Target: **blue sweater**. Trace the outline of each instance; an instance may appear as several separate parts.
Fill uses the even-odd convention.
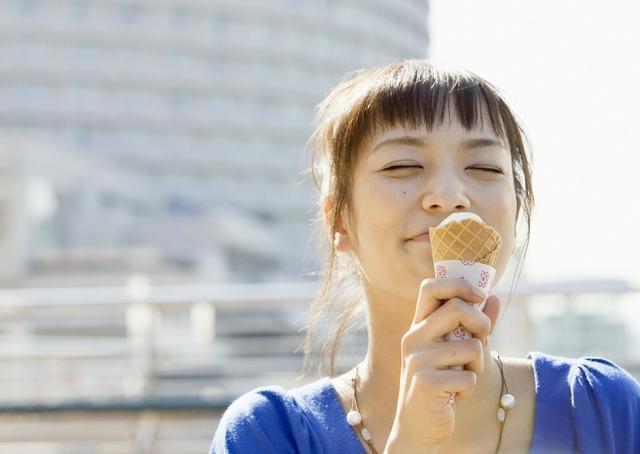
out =
[[[538,352],[530,352],[526,357],[533,360],[536,394],[536,409],[534,432],[530,453],[538,454],[559,453],[640,454],[640,384],[627,372],[611,361],[596,357],[573,359],[554,356]],[[211,448],[210,454],[291,453],[366,453],[352,428],[347,424],[345,414],[329,378],[325,377],[310,384],[287,391],[281,387],[261,387],[247,393],[235,400],[225,412],[216,431]]]

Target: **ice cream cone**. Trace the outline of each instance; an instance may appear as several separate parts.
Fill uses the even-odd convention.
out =
[[[465,216],[440,225],[436,227],[430,227],[429,232],[434,263],[445,260],[463,260],[477,262],[492,266],[496,263],[501,244],[501,238],[498,232],[490,226],[486,224],[477,216]],[[460,213],[469,215],[471,213]]]
[[[453,213],[436,227],[430,227],[429,230],[435,274],[435,278],[464,278],[485,294],[489,293],[496,271],[494,266],[497,260],[501,244],[501,238],[498,232],[490,226],[484,223],[480,217],[472,213]],[[460,324],[457,329],[445,336],[445,340],[450,341],[470,339],[472,335]],[[486,303],[486,299],[481,303],[473,305],[479,310],[483,310]],[[449,367],[455,370],[462,370],[464,366],[459,365]]]

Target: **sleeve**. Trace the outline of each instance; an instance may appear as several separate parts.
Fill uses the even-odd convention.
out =
[[[606,359],[593,357],[585,357],[577,360],[570,379],[571,387],[571,400],[576,430],[576,441],[579,452],[590,452],[624,454],[640,453],[640,383],[626,371],[616,364]]]
[[[225,411],[216,430],[210,450],[210,454],[296,453],[301,452],[312,452],[305,449],[305,432],[306,428],[302,420],[302,412],[282,387],[264,387],[251,391],[236,399]]]

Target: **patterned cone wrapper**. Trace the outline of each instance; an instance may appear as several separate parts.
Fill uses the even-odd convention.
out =
[[[471,282],[486,295],[490,292],[496,271],[494,265],[497,260],[501,244],[501,237],[497,231],[483,222],[479,216],[471,213],[456,213],[449,216],[436,227],[430,227],[429,230],[435,274],[435,278],[464,278]],[[446,341],[468,339],[474,337],[460,324],[455,330],[444,337]],[[486,303],[486,297],[484,302],[472,305],[477,309],[482,311]],[[453,366],[449,369],[463,370],[463,366]]]

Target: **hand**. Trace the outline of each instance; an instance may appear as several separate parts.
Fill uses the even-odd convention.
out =
[[[484,350],[483,343],[491,332],[499,311],[499,299],[494,295],[489,296],[483,312],[471,305],[484,302],[484,295],[476,292],[475,287],[464,278],[425,279],[421,285],[412,326],[402,338],[401,345],[402,364],[398,400],[395,418],[387,446],[402,440],[402,445],[435,449],[453,434],[455,418],[454,407],[449,403],[450,393],[456,393],[456,399],[463,400],[472,395],[478,376],[484,369]],[[444,336],[455,329],[461,323],[474,337],[470,339],[445,342]],[[464,365],[466,370],[448,370],[452,365]]]

